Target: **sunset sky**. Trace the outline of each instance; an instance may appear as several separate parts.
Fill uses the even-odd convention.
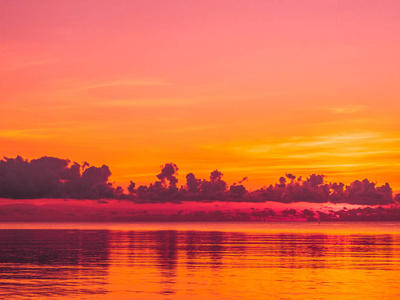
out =
[[[184,185],[186,173],[193,172],[200,178],[208,178],[210,172],[218,168],[230,184],[248,176],[245,186],[251,189],[274,183],[287,172],[304,177],[314,173],[327,175],[327,181],[341,181],[347,184],[356,179],[367,178],[381,185],[388,181],[395,191],[400,191],[400,55],[400,1],[371,0],[247,1],[127,1],[71,1],[0,1],[0,156],[34,159],[45,155],[69,159],[80,163],[86,161],[95,166],[108,165],[113,173],[110,179],[124,186],[131,180],[138,184],[154,182],[162,164],[173,162],[179,167],[179,185]]]

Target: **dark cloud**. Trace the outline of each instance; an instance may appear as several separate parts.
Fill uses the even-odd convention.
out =
[[[34,199],[21,201],[3,199],[0,204],[0,222],[27,221],[35,222],[80,221],[110,222],[127,221],[175,221],[179,222],[208,221],[233,221],[237,222],[250,221],[262,222],[269,221],[286,221],[290,220],[297,221],[325,222],[336,221],[400,221],[400,207],[396,206],[386,207],[378,206],[374,207],[366,206],[349,209],[345,208],[334,210],[332,208],[321,211],[314,211],[310,209],[298,210],[287,208],[281,211],[259,206],[255,208],[248,204],[239,208],[219,205],[204,207],[204,203],[192,202],[180,205],[168,204],[161,206],[150,203],[146,204],[137,204],[126,201],[114,200],[89,200],[85,201],[54,199],[49,199],[49,202]]]
[[[225,192],[227,188],[227,186],[226,182],[222,180],[222,176],[223,176],[222,172],[218,171],[219,170],[214,170],[214,171],[210,173],[210,181],[204,180],[202,181],[200,186],[201,190],[201,194],[203,198],[212,200],[216,200],[221,198],[225,198]]]
[[[194,174],[192,173],[190,173],[186,175],[186,183],[187,191],[191,193],[198,193],[200,190],[201,180],[196,178]]]
[[[307,177],[306,183],[309,183],[313,187],[320,185],[324,182],[324,175],[320,175],[312,174],[308,179]]]
[[[244,202],[261,202],[272,201],[286,203],[302,202],[319,203],[344,203],[364,205],[384,205],[394,203],[391,187],[388,184],[378,187],[367,179],[360,181],[355,181],[346,187],[343,183],[329,183],[325,182],[325,176],[321,174],[311,174],[308,178],[302,179],[287,172],[286,177],[280,177],[277,184],[250,192],[248,192],[244,185],[235,183],[229,186],[229,191],[227,188],[227,183],[222,180],[223,174],[220,170],[215,170],[210,173],[210,180],[200,180],[192,173],[186,174],[186,185],[167,193],[168,186],[158,183],[152,184],[147,188],[143,188],[141,193],[137,193],[140,199],[154,201],[208,201],[212,200]],[[157,176],[160,179],[169,178],[173,177],[177,169],[176,165],[170,164],[166,164],[162,173]],[[242,183],[248,177],[246,177],[238,183]],[[291,179],[288,183],[286,178]],[[164,177],[160,175],[167,173]]]
[[[301,213],[302,216],[307,217],[313,217],[315,216],[315,212],[311,210],[307,209],[304,209]]]
[[[136,184],[132,181],[130,181],[130,183],[127,189],[130,194],[131,194],[135,193],[136,189],[135,191],[135,186]]]
[[[38,159],[34,159],[29,162],[18,155],[15,159],[5,157],[0,163],[0,197],[5,198],[86,198],[93,199],[111,197],[115,196],[114,192],[115,190],[108,181],[111,172],[105,164],[100,168],[92,167],[86,168],[81,174],[81,166],[76,163],[72,163],[68,160],[51,157],[43,157]]]
[[[283,176],[279,180],[279,184],[271,185],[267,188],[260,189],[253,192],[255,197],[264,201],[273,201],[285,203],[300,202],[323,203],[345,203],[363,205],[385,205],[394,203],[392,190],[388,183],[377,188],[374,183],[365,178],[362,182],[357,180],[346,186],[342,183],[328,183],[324,181],[325,175],[312,174],[310,177],[303,180],[300,176],[297,181],[294,180],[295,176],[285,176],[292,179],[291,183],[286,183]]]
[[[245,177],[241,180],[238,182],[240,184],[244,182],[245,181],[247,181],[248,177],[247,176]]]
[[[237,185],[235,184],[230,186],[230,192],[233,197],[237,197],[239,198],[244,196],[247,192],[246,188],[242,185]]]
[[[283,216],[284,215],[288,215],[289,217],[289,215],[294,216],[298,213],[297,212],[295,209],[286,209],[282,211]]]
[[[166,185],[168,180],[168,188],[171,190],[176,190],[177,188],[176,186],[178,182],[177,178],[173,175],[177,174],[178,168],[175,164],[171,163],[167,163],[164,167],[162,167],[161,173],[157,175],[157,178],[161,180],[162,183]]]
[[[211,172],[210,176],[210,180],[213,181],[221,180],[222,176],[223,176],[222,172],[221,172],[216,169],[217,170],[213,170],[215,171]]]
[[[400,221],[400,208],[395,206],[385,208],[380,206],[376,207],[371,207],[367,206],[354,209],[348,209],[344,208],[338,211],[322,212],[317,212],[319,221]]]
[[[388,182],[381,186],[366,179],[361,181],[357,180],[347,185],[340,183],[329,183],[325,181],[325,176],[321,174],[312,174],[307,178],[297,177],[289,172],[279,178],[278,183],[270,186],[249,192],[242,183],[247,180],[247,176],[230,186],[222,179],[223,173],[217,169],[211,172],[209,180],[196,178],[193,173],[186,174],[186,184],[179,188],[177,176],[178,166],[172,163],[167,163],[161,167],[161,172],[155,176],[158,180],[147,186],[143,185],[138,187],[131,180],[126,192],[120,187],[115,187],[109,181],[111,172],[108,166],[104,165],[100,167],[91,166],[86,161],[82,165],[65,159],[61,159],[53,157],[44,157],[28,161],[19,156],[15,158],[5,158],[0,161],[0,198],[52,198],[95,199],[109,198],[126,199],[137,202],[171,202],[194,201],[222,201],[245,202],[261,202],[272,201],[284,203],[304,202],[315,203],[346,203],[360,205],[384,205],[400,203],[400,195],[393,196],[392,190]],[[302,211],[303,217],[314,218],[309,211]]]
[[[366,205],[381,205],[394,203],[392,192],[392,190],[388,183],[377,188],[375,183],[371,182],[367,179],[361,181],[357,180],[346,186],[342,183],[337,184],[337,183],[330,184],[332,191],[330,198],[330,202],[335,203],[344,203]]]
[[[285,176],[290,179],[293,180],[297,179],[296,178],[296,176],[295,176],[290,173],[286,173]]]

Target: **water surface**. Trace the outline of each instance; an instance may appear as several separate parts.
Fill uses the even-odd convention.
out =
[[[400,270],[400,223],[327,223],[319,225],[314,223],[124,223],[2,223],[0,227],[0,298],[7,299],[45,298],[50,299],[331,299],[394,299],[400,296],[398,281]]]

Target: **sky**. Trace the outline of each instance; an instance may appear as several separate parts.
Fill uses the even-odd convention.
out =
[[[396,0],[330,1],[321,0],[217,1],[89,1],[0,1],[0,156],[34,159],[45,155],[69,159],[80,163],[86,161],[95,166],[108,165],[112,171],[111,180],[125,186],[132,180],[138,184],[154,182],[161,166],[170,161],[179,167],[178,185],[185,184],[185,174],[192,172],[199,178],[208,178],[211,171],[219,169],[228,183],[237,182],[247,175],[246,188],[257,188],[277,182],[278,178],[288,172],[301,176],[325,173],[327,181],[350,183],[354,180],[366,178],[381,185],[388,181],[395,192],[400,190],[400,123],[398,117],[400,109],[400,58],[400,2]]]

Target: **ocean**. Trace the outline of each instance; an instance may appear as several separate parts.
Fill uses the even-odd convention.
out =
[[[367,223],[328,222],[319,224],[315,222],[267,222],[263,223],[0,223],[0,299],[233,299],[394,299],[400,297],[400,223],[393,222]]]

